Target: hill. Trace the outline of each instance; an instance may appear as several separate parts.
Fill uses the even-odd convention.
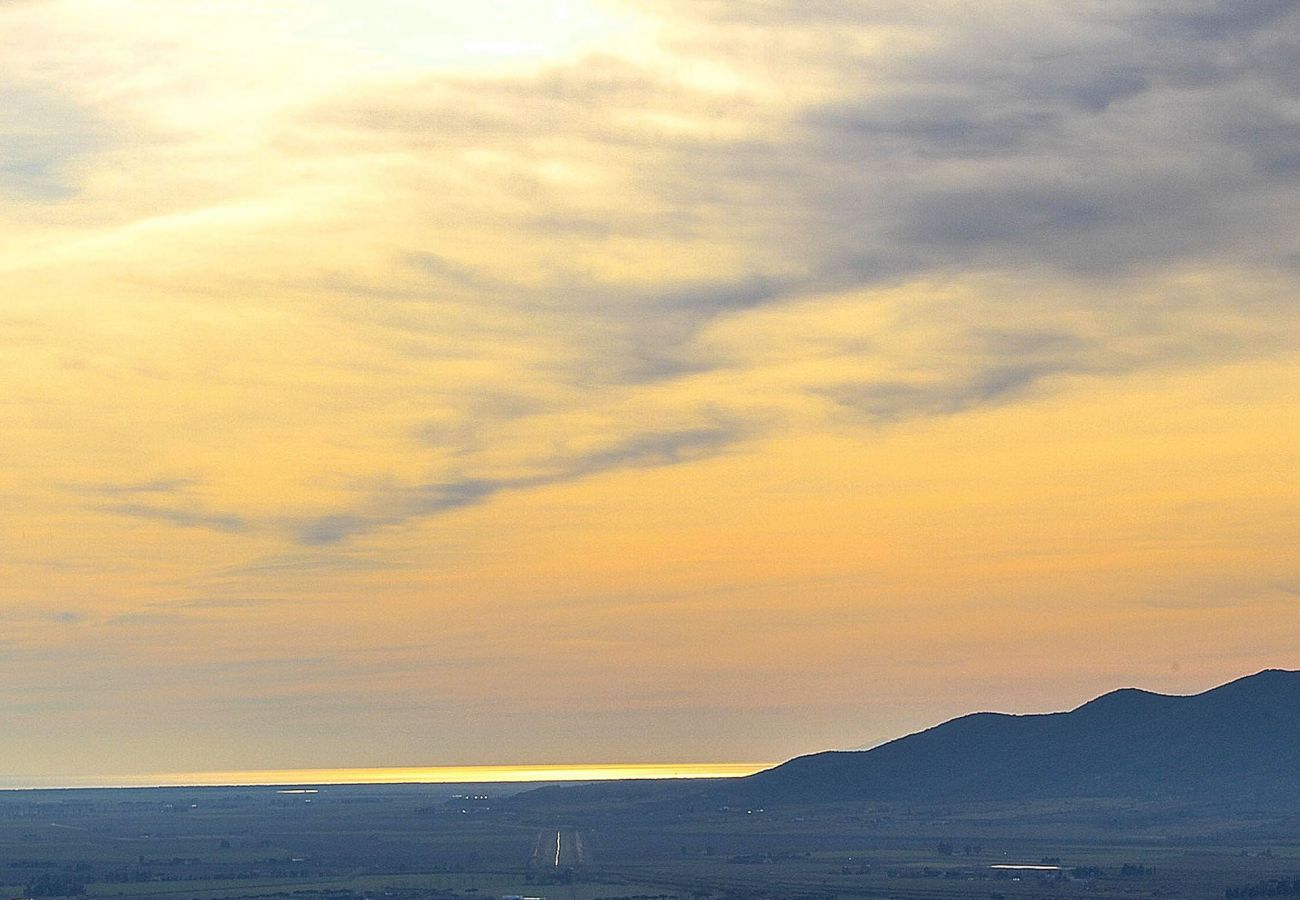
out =
[[[1276,802],[1285,798],[1300,799],[1300,671],[1267,670],[1192,696],[1170,696],[1134,689],[1115,690],[1066,713],[1015,715],[982,712],[964,716],[866,751],[819,753],[801,757],[727,786],[727,791],[750,802],[815,802],[857,800],[1006,800],[1054,797],[1115,797]]]

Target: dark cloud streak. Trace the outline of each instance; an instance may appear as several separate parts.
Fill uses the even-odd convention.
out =
[[[249,528],[249,522],[238,515],[206,512],[185,508],[149,505],[140,503],[116,503],[95,507],[100,511],[120,516],[150,521],[160,522],[187,528],[200,528],[228,534],[245,533]]]
[[[332,545],[363,534],[485,503],[499,494],[561,484],[615,471],[679,465],[723,453],[747,436],[744,428],[722,424],[671,431],[638,433],[601,448],[548,460],[539,474],[494,478],[474,478],[435,482],[387,492],[373,498],[364,510],[324,515],[301,524],[296,530],[297,542],[306,546]]]

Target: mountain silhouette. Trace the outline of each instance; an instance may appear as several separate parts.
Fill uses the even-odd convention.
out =
[[[1138,797],[1242,801],[1300,798],[1300,671],[1267,670],[1193,696],[1169,696],[1131,688],[1113,691],[1068,712],[1032,715],[973,713],[865,751],[832,751],[803,756],[734,783],[735,794],[757,802],[819,802],[845,800],[942,800],[965,801],[1054,797]]]

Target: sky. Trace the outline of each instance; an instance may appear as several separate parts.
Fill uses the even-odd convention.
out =
[[[865,747],[972,710],[1061,710],[1123,685],[1188,694],[1266,667],[1300,668],[1300,279],[1300,4],[1292,0],[869,2],[810,0],[222,0],[3,0],[0,4],[0,732],[0,775],[51,778],[256,769],[618,763],[759,763],[822,749]]]

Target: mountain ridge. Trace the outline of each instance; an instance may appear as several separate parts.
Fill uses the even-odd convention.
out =
[[[822,752],[799,757],[734,783],[734,794],[761,802],[855,800],[988,800],[1042,797],[1174,797],[1208,799],[1300,797],[1300,670],[1266,669],[1194,695],[1167,695],[1130,687],[1108,692],[1069,711],[1022,715],[991,712],[975,712],[865,750]]]

